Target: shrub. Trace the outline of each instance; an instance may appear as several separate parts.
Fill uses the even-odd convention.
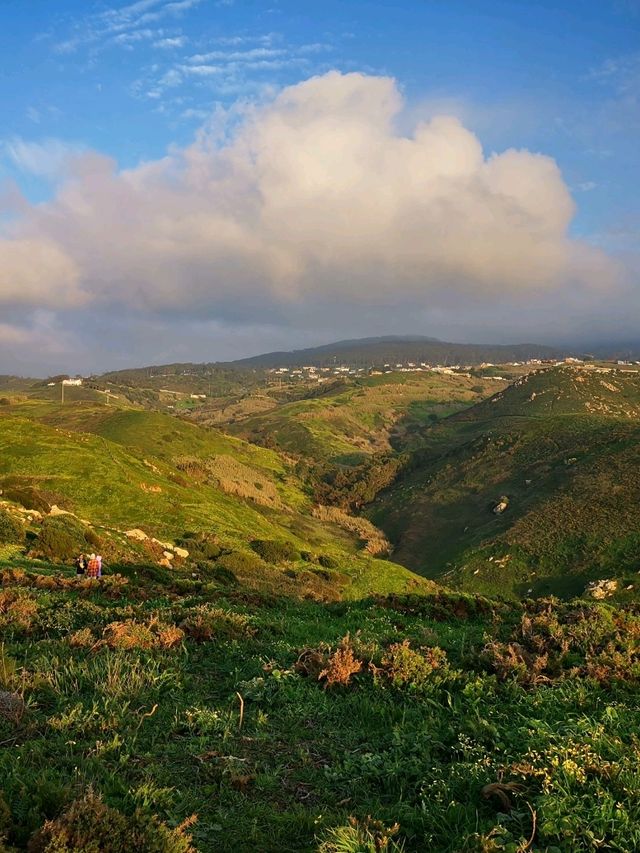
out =
[[[603,683],[619,680],[640,681],[640,653],[636,640],[640,632],[640,621],[635,614],[614,611],[605,605],[561,604],[553,600],[540,600],[527,603],[524,615],[505,641],[494,639],[488,641],[483,651],[484,662],[502,679],[513,678],[522,685],[531,686],[568,677],[589,676]]]
[[[252,550],[268,563],[275,564],[294,561],[300,559],[300,553],[291,542],[282,541],[255,539],[250,543]]]
[[[26,591],[9,589],[0,591],[0,627],[7,627],[16,628],[21,631],[29,631],[33,624],[34,619],[38,611],[38,604]]]
[[[401,687],[419,688],[428,682],[434,670],[446,667],[447,663],[446,653],[438,647],[424,648],[418,651],[410,648],[409,640],[405,640],[401,643],[395,643],[391,645],[382,659],[381,664],[383,670],[394,686]]]
[[[73,632],[68,639],[69,645],[73,648],[84,648],[91,647],[96,643],[96,639],[93,633],[89,627],[84,627]]]
[[[24,541],[25,535],[25,531],[22,523],[11,515],[7,510],[0,508],[0,544],[20,544]]]
[[[100,549],[101,541],[94,531],[84,525],[77,519],[69,515],[63,515],[45,518],[32,550],[33,555],[54,561],[66,562],[71,560],[80,553]]]
[[[196,818],[190,819],[174,830],[154,817],[138,810],[130,817],[104,804],[98,795],[90,792],[82,798],[73,802],[61,816],[48,822],[29,840],[28,853],[123,853],[134,850],[145,850],[157,853],[195,853],[190,836],[186,831]]]
[[[325,568],[332,569],[338,569],[339,563],[336,559],[331,556],[327,554],[321,554],[318,558],[318,563]]]
[[[0,718],[16,724],[20,722],[25,712],[26,708],[24,701],[19,694],[9,691],[0,690]]]
[[[351,816],[347,825],[333,828],[328,831],[325,839],[319,846],[319,853],[400,853],[404,848],[403,842],[394,841],[393,837],[399,832],[400,827],[398,823],[390,827],[385,827],[383,823],[367,816],[363,821]]]
[[[326,667],[319,673],[319,680],[325,680],[325,687],[331,687],[336,685],[347,686],[351,678],[351,676],[361,671],[363,662],[356,658],[348,636],[342,641],[341,646],[327,659]]]
[[[195,560],[216,560],[222,553],[222,549],[218,543],[214,534],[208,534],[203,532],[198,534],[194,533],[186,533],[177,542],[178,545],[189,550],[190,557]]]
[[[199,642],[204,642],[214,638],[223,639],[238,639],[253,635],[256,631],[250,624],[248,617],[241,614],[223,610],[219,608],[211,608],[204,605],[193,610],[180,624],[180,628],[191,638]]]
[[[264,568],[264,563],[258,556],[244,552],[235,551],[221,556],[216,562],[216,566],[233,574],[233,576],[253,573]]]
[[[351,676],[361,671],[363,667],[363,661],[356,658],[349,634],[347,634],[342,640],[336,650],[332,651],[330,647],[323,645],[318,649],[304,649],[300,654],[293,669],[301,675],[313,678],[319,681],[324,681],[325,688],[337,685],[346,686],[350,683]]]
[[[70,506],[69,501],[62,495],[56,492],[37,488],[20,481],[19,478],[8,478],[4,483],[4,495],[7,499],[20,504],[28,510],[34,510],[44,514],[48,513],[54,504],[67,510]]]
[[[102,639],[98,640],[89,628],[83,628],[73,633],[69,638],[69,644],[73,647],[99,649],[105,646],[113,650],[150,649],[167,649],[174,648],[182,643],[185,635],[182,629],[174,625],[163,623],[153,617],[147,624],[132,620],[110,622],[103,631]]]

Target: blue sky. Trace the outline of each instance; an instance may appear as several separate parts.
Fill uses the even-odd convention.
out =
[[[486,156],[515,147],[554,158],[576,206],[567,233],[633,266],[640,227],[640,4],[634,0],[542,2],[478,2],[458,0],[413,2],[241,0],[144,0],[128,3],[94,3],[83,0],[5,0],[0,9],[0,175],[5,197],[23,193],[27,205],[53,200],[67,177],[65,164],[89,151],[112,158],[121,171],[160,161],[169,152],[186,150],[219,109],[233,110],[247,102],[269,103],[282,89],[331,71],[393,78],[404,102],[393,118],[399,134],[411,134],[416,122],[440,115],[455,115],[482,145]],[[276,319],[260,341],[276,343],[283,328],[282,343],[300,344],[301,313],[283,325]],[[6,299],[5,329],[33,327],[38,305],[21,306]],[[47,313],[44,324],[71,330],[82,320],[76,306],[67,317]],[[473,318],[463,325],[445,324],[445,330],[472,338]],[[3,218],[12,224],[25,213],[12,202]],[[248,325],[240,333],[241,347],[256,339]],[[233,134],[236,118],[226,116],[222,136]],[[330,340],[332,326],[327,321],[315,337]],[[229,316],[211,311],[210,322],[230,323]],[[477,329],[482,338],[492,333],[483,319]],[[377,320],[360,331],[378,331]],[[117,299],[110,299],[110,310],[117,314]],[[109,362],[113,354],[106,350],[99,358]],[[158,355],[145,349],[131,356]],[[237,354],[225,344],[221,353]],[[601,334],[611,335],[612,323]],[[195,346],[203,356],[205,344]]]

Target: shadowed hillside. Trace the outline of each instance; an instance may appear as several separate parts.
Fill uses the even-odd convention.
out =
[[[395,558],[432,578],[442,578],[463,588],[520,595],[550,593],[569,595],[582,592],[588,581],[617,576],[619,589],[636,586],[635,574],[640,567],[640,538],[637,533],[637,508],[640,502],[639,450],[640,374],[623,370],[600,371],[565,367],[530,375],[489,399],[436,425],[424,437],[423,447],[413,455],[408,472],[380,499],[369,515],[396,542]],[[493,512],[504,496],[505,504],[502,512]]]
[[[485,362],[503,363],[514,361],[525,361],[530,358],[553,359],[565,354],[560,348],[532,344],[495,345],[453,343],[440,341],[434,338],[417,336],[385,336],[385,337],[348,340],[300,350],[275,352],[238,360],[232,364],[242,368],[256,367],[261,368],[310,365],[323,366],[335,363],[358,364],[369,366],[389,364],[393,366],[397,362],[412,362],[448,365],[458,364],[475,365]]]

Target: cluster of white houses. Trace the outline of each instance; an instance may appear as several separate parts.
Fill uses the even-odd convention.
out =
[[[353,365],[345,364],[319,367],[311,365],[299,367],[286,366],[269,369],[268,373],[277,377],[315,380],[319,382],[324,382],[333,377],[346,376],[360,376],[364,375],[375,376],[398,372],[427,372],[451,375],[469,375],[469,371],[476,368],[491,368],[497,366],[489,362],[484,362],[478,365],[434,365],[424,362],[404,362],[400,363],[388,363],[378,366],[358,367]],[[546,363],[539,359],[531,359],[526,362],[512,362],[509,366],[520,366],[524,364],[535,366]]]

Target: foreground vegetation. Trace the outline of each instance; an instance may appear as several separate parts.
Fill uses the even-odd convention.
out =
[[[136,831],[140,850],[178,851],[522,850],[636,850],[640,845],[640,744],[635,730],[639,655],[640,618],[633,609],[613,609],[605,604],[529,602],[518,607],[444,592],[425,597],[393,597],[331,604],[262,595],[191,574],[128,566],[99,583],[58,575],[43,565],[35,572],[6,567],[0,575],[1,677],[0,729],[3,802],[0,812],[7,850],[124,850],[122,836]],[[78,847],[78,838],[90,838],[95,847]]]

